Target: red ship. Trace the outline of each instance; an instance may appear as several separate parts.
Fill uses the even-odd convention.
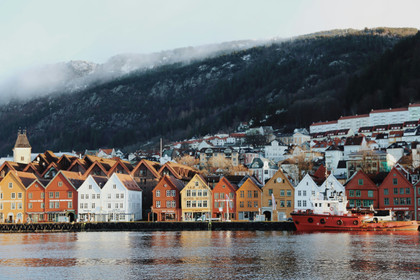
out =
[[[419,230],[419,225],[417,221],[395,221],[391,211],[389,210],[375,210],[372,208],[365,210],[353,210],[349,211],[346,209],[347,201],[346,196],[333,192],[330,197],[324,196],[323,200],[312,197],[311,201],[313,206],[313,210],[297,211],[291,213],[293,221],[298,231],[394,231]]]

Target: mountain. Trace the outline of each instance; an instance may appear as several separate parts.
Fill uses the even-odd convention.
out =
[[[64,91],[25,100],[15,99],[0,107],[0,152],[10,154],[18,127],[27,128],[33,150],[42,151],[46,149],[61,150],[81,150],[100,147],[117,147],[132,151],[145,144],[156,143],[159,136],[172,141],[222,131],[231,131],[241,121],[250,121],[255,125],[272,125],[285,131],[298,127],[308,126],[312,121],[335,119],[339,116],[363,111],[360,103],[365,95],[374,94],[368,90],[361,96],[351,93],[355,86],[351,83],[360,81],[356,90],[363,86],[363,77],[369,78],[369,72],[387,56],[391,57],[403,45],[413,46],[410,40],[417,40],[416,29],[400,29],[380,28],[372,30],[337,30],[300,37],[285,41],[277,40],[258,46],[229,51],[215,52],[207,58],[196,56],[186,61],[187,50],[183,61],[174,54],[169,63],[154,64],[146,63],[149,67],[131,68],[122,66],[133,60],[123,56],[111,58],[117,69],[130,69],[124,74],[120,73],[107,81],[93,82],[75,91]],[[81,76],[85,78],[104,66],[85,66]],[[388,81],[385,73],[377,82]],[[412,96],[417,98],[418,92]]]

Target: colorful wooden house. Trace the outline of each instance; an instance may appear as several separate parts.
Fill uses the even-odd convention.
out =
[[[378,187],[371,179],[368,175],[361,170],[360,170],[355,173],[345,185],[345,190],[347,198],[349,202],[348,207],[351,208],[370,208],[371,204],[375,209],[379,208],[379,198]]]
[[[226,177],[222,177],[218,183],[215,186],[212,191],[213,201],[213,205],[212,218],[218,218],[223,221],[230,220],[236,220],[236,192],[238,188],[236,185],[231,183]]]
[[[208,220],[211,217],[212,209],[212,191],[205,180],[200,174],[196,174],[187,184],[181,191],[182,218],[183,221]]]
[[[384,209],[388,209],[393,210],[398,220],[411,219],[415,219],[414,211],[415,199],[414,193],[415,189],[413,186],[399,170],[394,167],[387,175],[382,183],[379,187],[379,208]]]
[[[153,217],[149,217],[149,220],[158,221],[181,221],[182,216],[181,203],[181,197],[180,193],[185,186],[183,181],[176,179],[172,176],[164,175],[153,190],[153,200],[152,213]]]
[[[45,189],[45,204],[46,220],[50,222],[72,222],[76,220],[77,216],[78,195],[77,190],[82,184],[84,180],[83,176],[79,173],[60,170],[48,184]]]
[[[104,216],[102,212],[101,193],[103,188],[108,179],[107,177],[95,176],[89,175],[86,179],[78,189],[77,191],[78,195],[78,221],[92,221],[96,222],[101,221],[101,222],[106,221],[105,214]]]
[[[46,217],[45,216],[45,187],[49,182],[48,180],[36,178],[27,188],[26,193],[27,205],[26,210],[27,208],[28,222],[44,222]]]
[[[255,177],[245,176],[243,180],[239,183],[239,187],[236,193],[236,198],[237,220],[255,220],[256,216],[261,214],[262,200],[262,185]]]
[[[283,221],[289,218],[291,218],[290,214],[294,209],[294,197],[295,191],[293,186],[287,177],[280,168],[273,176],[265,185],[262,189],[262,212],[265,216],[266,220],[271,221]]]
[[[0,222],[17,223],[22,223],[27,221],[26,206],[27,201],[26,196],[26,189],[31,183],[37,179],[36,176],[31,173],[27,173],[15,171],[11,171],[0,181]]]

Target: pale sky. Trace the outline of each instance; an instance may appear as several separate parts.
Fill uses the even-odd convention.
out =
[[[349,28],[362,29],[366,27],[414,27],[420,29],[420,1],[416,0],[347,0],[205,0],[73,0],[69,1],[61,0],[0,0],[0,80],[18,70],[45,64],[74,60],[86,60],[98,63],[102,63],[112,56],[123,53],[148,53],[190,46],[196,46],[238,40],[255,39],[284,38],[316,32],[340,28]]]

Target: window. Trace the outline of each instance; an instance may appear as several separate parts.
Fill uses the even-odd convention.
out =
[[[166,197],[170,197],[170,190],[166,190]]]
[[[113,184],[113,189],[116,189],[116,184]]]
[[[43,191],[41,194],[41,198],[44,199],[45,197],[45,193]]]
[[[59,187],[63,186],[63,182],[61,181],[59,181],[58,184]]]
[[[120,203],[120,208],[124,208],[123,205],[123,203]]]
[[[389,195],[389,192],[387,188],[385,188],[384,191],[384,195]]]
[[[23,197],[22,193],[18,193],[18,199],[22,199],[22,195]]]
[[[399,205],[399,198],[394,198],[394,205]]]
[[[410,194],[410,188],[409,187],[405,189],[405,194]]]
[[[196,201],[192,201],[191,206],[191,207],[195,208],[196,206]]]
[[[302,206],[302,202],[303,201],[299,200],[297,202],[298,207],[301,207]]]
[[[301,190],[298,191],[298,196],[301,196]]]
[[[411,205],[411,199],[412,198],[408,197],[406,199],[406,205]]]
[[[100,194],[97,194],[96,197],[98,199],[100,199]]]
[[[11,193],[11,199],[15,199],[16,197],[16,193]]]
[[[307,201],[305,200],[303,200],[303,207],[306,207],[307,205]]]
[[[240,191],[240,197],[243,198],[244,198],[244,191]]]
[[[273,193],[273,189],[269,189],[268,192],[268,194],[270,197]],[[299,192],[300,192],[300,191],[299,190]],[[300,195],[300,194],[299,193],[299,195]]]
[[[166,208],[170,208],[171,206],[171,201],[166,201]]]
[[[254,208],[258,208],[258,201],[254,201]]]
[[[291,190],[287,190],[287,196],[292,196],[292,191]]]
[[[109,199],[111,199],[111,194],[108,194],[107,197]]]
[[[156,207],[159,208],[161,207],[161,201],[156,201]]]
[[[285,191],[284,190],[280,190],[280,194],[281,196],[285,196]]]
[[[55,192],[55,198],[59,198],[59,192]]]
[[[219,199],[219,193],[214,193],[214,199]]]
[[[115,203],[115,208],[118,209],[119,204],[118,203]],[[159,205],[161,205],[159,204]],[[160,203],[160,202],[159,202]],[[160,207],[160,206],[159,207]]]
[[[119,199],[119,193],[116,194],[116,199]]]
[[[202,207],[202,202],[203,201],[199,200],[197,202],[197,207],[200,208]],[[223,202],[221,203],[223,204]],[[223,205],[221,206],[223,207]]]
[[[287,202],[286,206],[287,204],[287,207],[292,207],[292,205],[291,200],[287,200],[286,204]]]
[[[186,203],[186,207],[190,208],[191,206],[191,201],[188,200]]]
[[[92,185],[88,185],[90,186],[87,188],[92,189]]]
[[[68,198],[72,198],[72,192],[70,190],[68,193]]]
[[[400,194],[404,194],[404,188],[400,188]]]
[[[394,194],[398,194],[398,188],[393,188],[393,192]]]
[[[160,197],[160,191],[158,189],[156,192],[156,197]],[[159,201],[159,203],[160,203],[160,202]]]
[[[176,191],[175,190],[171,190],[171,196],[174,197],[176,196]]]
[[[81,194],[81,199],[84,199],[84,194]]]
[[[258,191],[254,191],[254,198],[258,198]]]
[[[361,190],[356,190],[356,197],[361,197]]]
[[[363,207],[371,207],[369,206],[373,204],[373,200],[363,200]]]
[[[368,190],[368,197],[373,197],[373,190]]]
[[[201,197],[202,195],[202,190],[198,190],[197,192],[197,196]]]
[[[107,208],[110,209],[111,207],[111,203],[108,203],[107,207],[108,206]]]
[[[306,196],[306,190],[303,190],[303,196]]]
[[[240,206],[239,204],[240,208],[242,208],[244,207],[244,201],[240,201]]]
[[[28,198],[31,199],[33,198],[33,193],[31,192],[28,193]]]
[[[67,209],[68,207],[69,209],[72,208],[72,201],[68,201]]]
[[[280,207],[285,207],[285,201],[282,201],[281,199],[280,203]]]
[[[248,207],[252,207],[252,202],[251,201],[247,201],[247,205]]]
[[[16,209],[16,205],[13,201],[13,203],[11,203],[11,209]]]
[[[219,208],[219,202],[215,201],[214,203],[214,207],[217,208]]]
[[[196,188],[197,187],[199,186],[199,182],[197,180],[195,183]]]
[[[268,202],[268,206],[272,206],[273,205],[272,200],[273,199],[269,199]]]
[[[354,200],[352,199],[350,200],[349,201],[349,207],[354,207]]]
[[[247,196],[248,198],[252,198],[252,191],[248,191],[248,195]]]
[[[83,209],[83,203],[80,203],[80,207],[79,205],[80,209]]]
[[[33,207],[32,203],[28,203],[28,209],[32,209],[32,205]]]
[[[175,208],[176,206],[176,201],[172,201],[172,208]]]
[[[186,196],[189,197],[191,196],[191,190],[187,190]]]
[[[8,185],[8,186],[10,189],[13,188],[13,183],[11,181]]]
[[[356,200],[356,207],[361,207],[361,200]]]
[[[60,208],[60,202],[55,202],[55,208]]]
[[[96,207],[94,202],[93,204],[92,202],[92,209],[94,209]]]
[[[207,200],[203,200],[203,207],[205,208],[209,207],[206,205],[208,205],[208,201]]]
[[[358,185],[363,185],[363,179],[358,179]]]
[[[45,207],[45,203],[41,203],[41,208],[44,209]]]
[[[191,193],[191,194],[194,198],[196,195],[196,190],[192,190]]]
[[[49,208],[52,209],[54,208],[54,202],[49,202]]]
[[[315,191],[313,191],[311,192],[312,196],[315,196]]]
[[[125,198],[124,197],[124,193],[121,193],[120,196],[121,199]]]
[[[398,179],[397,178],[393,178],[393,185],[398,185]]]

